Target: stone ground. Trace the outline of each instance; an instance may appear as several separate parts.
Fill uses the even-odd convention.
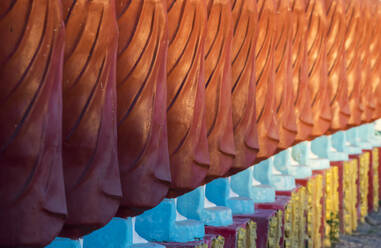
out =
[[[352,248],[350,247],[357,248],[376,248],[381,247],[381,210],[377,213],[371,213],[367,218],[365,224],[360,224],[356,232],[355,232],[350,236],[340,236],[340,243],[336,244],[335,248]]]

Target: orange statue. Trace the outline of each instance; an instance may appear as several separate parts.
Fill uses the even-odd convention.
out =
[[[210,162],[208,148],[207,132],[205,116],[205,94],[204,61],[205,57],[204,48],[205,43],[207,19],[206,4],[204,0],[167,0],[168,16],[169,42],[167,66],[167,80],[168,94],[167,103],[168,137],[172,181],[168,197],[175,197],[184,193],[190,191],[199,186],[203,183],[208,172]]]
[[[166,76],[166,70],[168,43],[167,12],[165,0],[154,1],[148,0],[137,1],[125,0],[117,0],[117,13],[120,32],[118,54],[117,87],[118,105],[118,134],[120,170],[122,183],[123,198],[117,215],[123,217],[137,215],[157,205],[167,195],[171,180],[167,137],[166,100],[167,95]]]
[[[231,58],[233,27],[233,23],[230,0],[206,0],[208,17],[207,28],[205,43],[205,90],[206,116],[207,133],[208,137],[210,160],[210,167],[208,172],[207,181],[223,176],[230,170],[235,156],[235,147],[233,130],[232,115],[231,82],[232,78],[231,65]]]
[[[279,130],[279,139],[278,150],[283,150],[289,147],[294,143],[297,133],[296,118],[294,106],[294,95],[292,81],[292,33],[292,21],[293,21],[290,9],[292,3],[288,0],[277,0],[276,6],[277,6],[275,17],[275,25],[276,25],[274,53],[275,73],[275,108],[277,115],[277,119]]]
[[[306,37],[308,29],[307,20],[305,12],[307,5],[307,0],[292,0],[291,4],[292,18],[291,24],[292,36],[292,79],[294,103],[294,109],[296,117],[297,133],[294,144],[302,141],[310,139],[312,135],[313,124],[312,105],[311,91],[309,89],[308,79],[307,54],[307,41]]]
[[[234,135],[236,150],[236,155],[231,169],[229,174],[233,174],[239,171],[246,169],[254,163],[259,147],[257,134],[256,113],[255,93],[256,89],[255,72],[255,52],[258,28],[257,23],[257,4],[256,0],[233,0],[232,3],[233,8],[232,11],[234,31],[232,49],[232,110]]]
[[[78,238],[93,231],[107,224],[117,211],[122,194],[120,184],[117,143],[116,116],[116,57],[118,37],[118,31],[115,13],[115,4],[113,0],[98,0],[90,2],[86,0],[63,0],[64,18],[66,24],[65,55],[63,78],[63,163],[68,212],[68,217],[61,235],[73,238]]]
[[[259,152],[257,155],[257,162],[268,158],[276,152],[279,141],[278,131],[279,132],[275,109],[275,92],[274,85],[275,75],[274,58],[275,36],[275,18],[276,5],[275,0],[257,0],[257,6],[260,11],[258,17],[258,38],[256,48],[256,87],[256,117],[258,128]]]
[[[360,92],[361,69],[359,53],[360,49],[360,40],[363,35],[364,28],[363,30],[362,26],[361,15],[359,7],[359,0],[344,0],[345,20],[345,26],[346,24],[345,33],[345,49],[346,73],[348,81],[348,90],[350,111],[351,115],[348,124],[349,127],[356,126],[361,124],[361,117],[363,110],[360,100]]]
[[[326,0],[327,19],[330,20],[330,27],[327,32],[327,54],[328,76],[328,94],[332,112],[332,120],[330,130],[332,132],[345,129],[350,118],[350,114],[348,96],[348,81],[345,69],[345,51],[344,47],[345,39],[345,24],[344,22],[345,18],[342,0]]]
[[[361,123],[367,123],[372,121],[372,116],[376,106],[376,100],[373,96],[372,92],[373,82],[368,80],[370,76],[371,70],[371,56],[378,56],[379,51],[372,50],[374,55],[372,55],[371,50],[375,45],[376,40],[375,38],[379,36],[379,33],[374,33],[373,28],[374,26],[371,20],[371,9],[378,5],[372,3],[368,0],[363,0],[365,1],[361,1],[361,20],[363,24],[361,25],[364,34],[361,38],[360,45],[360,60],[359,62],[361,66],[361,79],[360,84],[361,104],[364,110],[361,116]]]
[[[306,40],[307,38],[307,54],[308,78],[309,88],[312,94],[311,96],[312,100],[312,111],[314,123],[312,135],[315,137],[325,134],[330,127],[332,118],[331,108],[329,103],[328,88],[328,80],[326,39],[327,26],[326,13],[326,9],[324,0],[309,0],[306,11],[308,26]]]
[[[0,5],[0,34],[1,38],[0,55],[0,184],[0,247],[43,247],[53,240],[59,233],[64,223],[67,212],[62,166],[62,74],[64,43],[64,27],[61,1],[55,0],[1,0]]]
[[[367,82],[372,82],[372,96],[375,101],[375,111],[373,112],[372,119],[375,120],[381,118],[381,53],[377,52],[381,50],[381,36],[379,35],[381,32],[381,25],[378,24],[381,23],[381,2],[376,0],[372,0],[371,17],[371,24],[373,28],[371,36],[374,40],[370,47],[370,68],[371,70]]]

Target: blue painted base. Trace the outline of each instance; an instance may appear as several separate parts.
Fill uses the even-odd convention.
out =
[[[291,154],[293,149],[289,148],[281,152],[274,156],[274,167],[284,175],[288,175],[293,177],[295,179],[306,178],[311,176],[312,172],[311,168],[306,167],[299,164],[293,159]],[[293,179],[293,186],[286,186],[287,190],[291,190],[295,187],[295,183]]]
[[[256,203],[260,203],[275,202],[275,190],[273,187],[264,185],[254,185],[254,179],[253,175],[254,171],[253,166],[231,177],[231,187],[233,191],[242,197],[246,197],[252,199]]]
[[[326,169],[330,167],[330,161],[326,158],[321,158],[310,150],[314,147],[313,144],[309,144],[308,141],[307,141],[299,143],[292,148],[292,156],[295,161],[296,161],[301,165],[307,166],[313,170],[322,170]],[[318,151],[320,151],[319,148]]]
[[[128,246],[128,248],[165,248],[165,246],[158,244],[153,243],[150,243],[146,244],[136,244]]]
[[[170,231],[169,238],[167,242],[186,242],[193,241],[204,238],[205,232],[204,226],[200,221],[194,220],[184,220],[182,221],[177,221],[170,227],[172,227]]]
[[[252,199],[245,197],[232,197],[227,200],[227,207],[229,207],[232,211],[233,215],[250,215],[255,213],[254,201]]]
[[[311,176],[312,176],[312,169],[306,166],[298,165],[294,166],[288,166],[287,169],[287,174],[292,176],[296,179],[302,179],[307,178]]]
[[[165,199],[164,201],[154,208],[145,212],[141,215],[136,217],[135,229],[138,234],[145,239],[151,242],[188,242],[203,238],[205,234],[203,222],[194,220],[176,221],[176,210],[175,201],[172,199]]]
[[[271,185],[275,190],[279,190],[288,191],[293,189],[296,187],[295,183],[295,179],[293,176],[287,175],[275,175],[273,174],[270,179]]]
[[[268,185],[272,187],[276,190],[291,190],[295,188],[295,180],[292,176],[288,175],[278,175],[274,174],[274,160],[276,160],[271,158],[266,160],[265,160],[254,166],[254,169],[253,174],[254,178],[262,184],[264,185]]]
[[[247,197],[231,197],[230,194],[232,190],[230,183],[230,178],[221,178],[213,181],[206,185],[205,194],[207,199],[212,202],[218,206],[223,206],[227,207],[231,209],[234,216],[235,215],[254,214],[254,201]]]
[[[263,185],[259,185],[255,186],[252,186],[251,193],[251,197],[249,198],[253,199],[254,203],[270,203],[275,201],[275,199],[276,193],[274,188],[269,186]]]
[[[212,226],[228,226],[232,224],[233,224],[232,219],[232,211],[230,208],[221,206],[215,206],[217,207],[204,208],[201,214],[201,220],[205,225]]]
[[[337,150],[333,145],[332,142],[332,136],[322,136],[318,138],[317,138],[311,142],[311,149],[314,154],[315,154],[320,158],[325,158],[331,161],[345,161],[349,159],[348,154],[345,153]]]
[[[222,206],[209,208],[204,208],[205,196],[205,187],[200,187],[182,196],[177,199],[177,209],[180,214],[190,219],[194,219],[200,221],[206,225],[213,226],[225,226],[233,224],[232,215],[232,211],[230,208]]]
[[[316,158],[314,159],[309,159],[307,163],[307,166],[313,170],[321,170],[328,169],[330,166],[330,161],[328,159]]]
[[[367,132],[367,130],[361,127],[355,127],[350,129],[345,132],[346,138],[346,139],[350,144],[350,145],[359,147],[361,150],[366,149],[371,149],[373,148],[371,144],[366,140],[368,135]],[[363,137],[359,138],[361,137],[359,136],[365,136]]]
[[[331,161],[345,161],[349,159],[348,154],[341,152],[330,150],[328,152],[328,159]]]
[[[369,132],[369,127],[366,123],[366,125],[362,125],[358,127],[356,127],[357,134],[357,138],[358,142],[357,141],[358,146],[362,148],[362,149],[369,150],[373,149],[373,145],[371,141],[368,140],[369,135],[368,130]]]
[[[45,247],[48,248],[82,248],[81,244],[79,240],[73,240],[65,238],[63,238],[57,237],[52,243]]]
[[[106,226],[88,235],[84,236],[83,240],[84,248],[96,248],[100,247],[107,248],[123,248],[128,246],[133,243],[132,236],[133,230],[131,218],[126,219],[118,218],[113,218]]]

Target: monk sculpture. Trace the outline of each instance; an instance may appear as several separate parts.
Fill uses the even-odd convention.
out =
[[[208,147],[205,105],[205,94],[204,61],[205,57],[204,48],[207,20],[206,4],[204,0],[167,0],[168,16],[168,29],[169,41],[167,65],[167,110],[168,140],[171,169],[171,186],[168,196],[175,197],[195,189],[203,183],[208,172],[210,163]]]
[[[359,8],[359,0],[344,0],[345,18],[346,29],[345,32],[345,42],[346,68],[345,68],[348,81],[348,87],[349,103],[351,116],[348,122],[348,126],[351,127],[361,124],[361,117],[363,110],[360,100],[361,65],[359,63],[360,40],[362,36],[363,29],[361,27],[361,16]]]
[[[360,84],[361,96],[361,104],[364,110],[362,114],[361,119],[362,123],[368,123],[372,121],[372,116],[376,106],[375,99],[372,94],[373,81],[368,81],[371,70],[371,56],[376,56],[371,54],[371,50],[375,45],[376,40],[375,38],[379,36],[379,33],[375,34],[372,29],[373,28],[373,24],[371,20],[371,16],[370,9],[375,7],[376,5],[372,3],[368,0],[363,0],[365,1],[361,1],[361,20],[363,24],[361,26],[364,31],[364,35],[361,39],[360,46],[360,64],[362,68],[360,71],[361,73],[361,80]],[[378,54],[380,50],[372,50],[373,54]]]
[[[274,55],[275,41],[275,19],[276,4],[275,0],[258,0],[257,2],[258,10],[260,10],[258,17],[258,38],[256,46],[256,117],[258,130],[259,152],[257,155],[257,162],[268,158],[276,152],[279,141],[279,131],[276,116],[276,108],[274,83],[275,77]]]
[[[62,166],[62,75],[64,40],[64,27],[61,2],[56,0],[2,0],[0,4],[0,36],[2,37],[0,49],[0,179],[0,247],[43,247],[53,240],[59,233],[64,223],[67,212]]]
[[[381,25],[379,25],[381,18],[381,2],[375,0],[371,3],[375,6],[370,9],[372,10],[371,15],[372,19],[371,20],[373,27],[373,32],[372,36],[374,40],[370,48],[370,64],[371,70],[369,74],[368,82],[372,82],[372,96],[375,101],[375,111],[373,112],[372,119],[377,120],[381,115],[381,57],[381,53],[377,52],[381,50],[381,36],[376,34],[381,34]]]
[[[118,37],[114,0],[96,0],[90,2],[86,0],[63,0],[64,17],[66,26],[66,35],[63,80],[63,164],[68,211],[68,217],[61,235],[73,238],[78,238],[95,230],[107,224],[117,211],[122,194],[120,183],[117,143],[116,116],[116,57]]]
[[[312,107],[311,91],[309,89],[308,79],[307,54],[307,41],[306,37],[308,29],[305,11],[307,7],[307,0],[292,0],[291,3],[292,19],[291,23],[292,51],[291,61],[292,67],[292,79],[294,103],[294,109],[296,117],[297,133],[293,144],[310,139],[312,135],[313,124]]]
[[[207,181],[223,176],[230,170],[235,156],[235,147],[232,118],[231,79],[232,81],[231,64],[231,57],[233,28],[231,8],[230,0],[206,0],[208,16],[207,29],[205,44],[205,68],[204,72],[205,84],[206,120],[210,160],[211,164],[208,172]]]
[[[292,3],[288,0],[277,0],[277,8],[275,16],[275,25],[276,25],[274,53],[275,77],[275,108],[279,131],[279,139],[278,150],[283,150],[291,146],[294,142],[297,134],[296,117],[294,107],[294,95],[292,81],[292,22],[293,21],[290,9]]]
[[[350,113],[348,97],[348,80],[345,71],[345,51],[344,47],[345,39],[345,24],[344,22],[345,18],[342,0],[326,0],[327,19],[331,20],[330,27],[327,32],[327,51],[328,85],[328,94],[332,112],[332,120],[330,128],[330,132],[346,129],[346,127],[350,117]]]
[[[234,31],[233,29],[232,58],[232,112],[234,135],[236,151],[236,155],[234,159],[232,167],[229,174],[233,174],[239,171],[246,169],[254,163],[259,148],[256,119],[256,113],[255,92],[256,88],[255,73],[255,52],[258,28],[257,23],[257,4],[256,0],[234,0],[232,3],[232,12]]]
[[[117,88],[118,102],[118,129],[119,159],[123,194],[123,198],[117,215],[124,217],[137,215],[157,205],[167,195],[171,180],[168,149],[166,106],[167,89],[166,84],[166,69],[168,42],[168,38],[166,1],[162,0],[158,1],[146,0],[141,1],[117,0],[117,13],[120,32],[118,52]]]
[[[309,0],[306,11],[307,21],[309,25],[306,38],[307,40],[307,50],[308,82],[311,93],[312,102],[313,124],[314,122],[312,136],[317,137],[326,133],[330,127],[332,118],[332,114],[328,94],[328,81],[327,60],[326,55],[327,51],[326,46],[326,34],[327,30],[326,9],[324,0]]]

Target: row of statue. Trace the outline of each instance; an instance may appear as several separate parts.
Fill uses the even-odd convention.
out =
[[[102,227],[114,216],[125,217],[138,215],[160,203],[164,199],[177,197],[217,178],[233,175],[297,143],[381,118],[381,2],[376,0],[0,0],[0,177],[0,247],[42,247],[58,236],[77,238]]]

